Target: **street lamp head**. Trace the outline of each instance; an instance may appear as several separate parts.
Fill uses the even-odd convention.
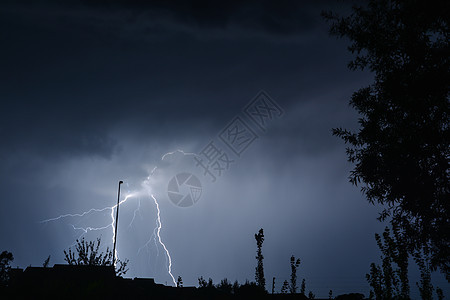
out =
[[[119,181],[119,185],[124,183],[123,182],[123,181]]]

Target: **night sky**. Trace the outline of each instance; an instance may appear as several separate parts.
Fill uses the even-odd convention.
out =
[[[306,291],[312,290],[319,297],[326,297],[331,288],[335,295],[350,292],[369,293],[369,287],[365,279],[370,263],[378,260],[380,254],[373,233],[381,233],[385,225],[375,220],[381,208],[368,203],[358,188],[347,182],[351,164],[347,162],[344,143],[330,133],[333,127],[358,128],[358,114],[347,104],[353,91],[371,83],[372,73],[348,71],[347,64],[352,57],[346,48],[349,42],[328,36],[328,26],[320,16],[323,9],[349,13],[349,2],[321,1],[224,1],[219,3],[180,1],[155,1],[150,4],[138,1],[81,1],[20,2],[3,0],[0,6],[0,200],[0,250],[10,250],[15,258],[13,267],[40,266],[50,254],[50,264],[65,263],[63,251],[83,236],[89,241],[101,236],[103,245],[112,247],[111,209],[93,211],[81,217],[67,217],[47,222],[42,221],[63,215],[110,207],[116,204],[118,181],[123,180],[121,199],[129,198],[121,205],[117,244],[119,257],[130,259],[128,277],[153,277],[157,283],[173,284],[167,270],[168,262],[162,246],[155,240],[156,206],[149,193],[158,201],[162,225],[160,236],[171,255],[173,276],[182,276],[185,286],[196,286],[198,277],[212,278],[216,284],[225,277],[232,281],[254,280],[256,247],[254,233],[264,227],[263,253],[267,290],[271,290],[272,277],[276,277],[276,292],[290,275],[289,258],[294,255],[302,260],[297,277],[306,279]],[[201,197],[191,207],[179,207],[169,200],[167,189],[172,177],[182,172],[196,175],[202,186]],[[234,161],[213,181],[195,161],[210,142]],[[239,139],[246,148],[237,156],[219,137],[233,128],[233,119],[246,124],[257,138],[249,143],[246,138]],[[253,99],[278,106],[281,110],[273,113],[261,129],[244,111]],[[416,295],[417,271],[411,266],[412,296]],[[435,275],[437,285],[445,288],[444,279]]]

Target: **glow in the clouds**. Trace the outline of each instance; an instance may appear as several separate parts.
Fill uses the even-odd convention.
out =
[[[159,255],[159,251],[156,244],[157,242],[163,247],[168,263],[167,270],[172,280],[174,285],[176,285],[175,279],[172,273],[172,259],[169,251],[163,242],[161,236],[161,230],[163,226],[161,220],[159,204],[157,199],[151,192],[151,187],[149,181],[150,177],[153,176],[158,167],[156,165],[150,172],[149,176],[147,178],[142,184],[143,188],[147,189],[148,193],[153,200],[156,207],[157,212],[156,225],[150,238],[143,246],[138,249],[138,254],[144,248],[148,246],[152,239],[154,240],[157,251],[157,258]],[[78,239],[82,237],[90,231],[96,231],[105,230],[111,227],[112,231],[112,242],[113,244],[116,235],[115,228],[115,221],[114,213],[117,206],[117,205],[96,209],[98,208],[93,208],[81,213],[75,213],[63,214],[57,217],[42,220],[40,223],[46,223],[60,220],[66,218],[84,217],[89,214],[96,212],[110,211],[111,223],[105,225],[100,227],[78,227],[71,225],[74,230],[81,230],[82,232]],[[168,156],[176,153],[180,153],[185,156],[188,155],[198,155],[194,153],[185,152],[178,148],[177,150],[165,153],[161,158],[161,162]],[[119,202],[120,206],[130,199],[140,194],[139,191],[126,195],[124,199]],[[139,198],[138,206],[134,211],[133,217],[128,227],[130,227],[134,221],[137,213],[139,212],[141,204],[141,199]],[[116,259],[119,257],[118,252],[116,247],[115,255]]]

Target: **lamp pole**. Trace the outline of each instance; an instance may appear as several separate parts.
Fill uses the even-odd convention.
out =
[[[119,181],[118,190],[118,194],[116,211],[115,228],[114,242],[113,251],[113,266],[114,266],[116,259],[116,249],[117,233],[118,223],[119,209],[120,191],[121,183],[122,185],[123,181]]]

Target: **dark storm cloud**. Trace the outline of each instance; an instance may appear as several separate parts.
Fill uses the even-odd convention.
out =
[[[295,54],[300,48],[273,43],[273,36],[291,34],[313,30],[320,10],[315,6],[294,1],[283,3],[268,1],[245,2],[231,1],[212,6],[207,2],[174,1],[168,2],[112,1],[105,7],[100,2],[86,1],[70,1],[66,2],[49,1],[38,4],[25,2],[21,5],[15,2],[5,3],[0,24],[9,30],[0,33],[3,42],[1,66],[4,81],[1,122],[12,130],[1,130],[4,152],[29,151],[46,156],[93,154],[109,158],[116,150],[116,142],[108,133],[116,123],[146,133],[149,128],[159,128],[163,124],[166,133],[186,127],[178,125],[187,122],[201,122],[221,124],[242,106],[259,89],[277,81],[289,83],[291,78],[305,76],[299,69],[311,68],[311,57],[317,55],[317,49],[311,48],[310,53]],[[191,32],[198,36],[212,28],[227,31],[229,26],[272,35],[270,40],[256,38],[234,42],[207,35],[205,39],[192,39]],[[152,39],[138,42],[136,32],[144,32],[151,22],[153,27],[166,26],[163,32],[153,31]],[[253,92],[245,94],[233,92],[238,88],[229,83],[243,82]],[[254,70],[261,71],[267,83],[253,85]],[[185,28],[184,34],[173,34],[181,28]],[[294,61],[280,58],[298,56]],[[274,78],[271,74],[283,74]],[[221,89],[225,94],[217,93]]]
[[[37,4],[33,1],[19,1],[25,6],[20,6],[14,1],[9,2],[7,7],[18,8],[26,8],[36,10],[44,10],[48,13],[66,12],[85,14],[85,21],[97,19],[97,21],[110,21],[118,18],[130,24],[137,23],[145,24],[162,22],[167,23],[177,23],[193,30],[204,29],[225,29],[233,27],[243,30],[262,32],[273,35],[289,35],[311,30],[318,24],[314,9],[319,5],[326,5],[328,1],[296,1],[292,0],[280,1],[210,1],[203,0],[197,1],[135,1],[116,0],[112,1],[44,1]]]
[[[311,29],[314,25],[314,20],[301,2],[297,1],[232,1],[214,2],[202,0],[203,1],[183,1],[154,1],[150,2],[142,1],[114,1],[110,4],[109,8],[113,10],[118,9],[130,9],[136,18],[150,12],[146,17],[151,17],[152,13],[165,15],[170,18],[189,27],[200,28],[226,28],[230,26],[235,26],[247,29],[258,30],[274,34],[290,34]],[[91,6],[94,4],[88,0],[83,3]]]

